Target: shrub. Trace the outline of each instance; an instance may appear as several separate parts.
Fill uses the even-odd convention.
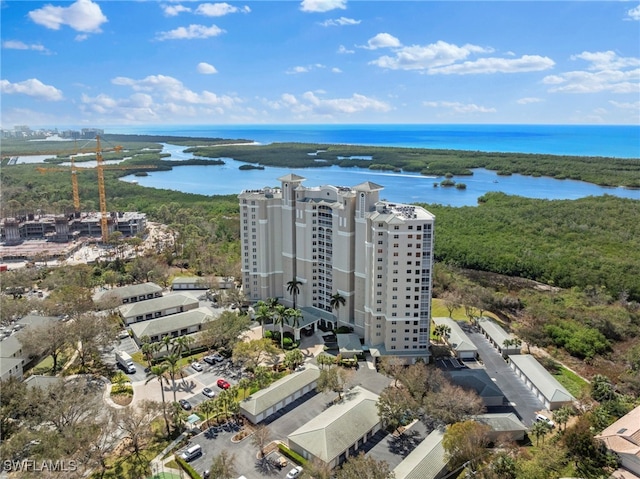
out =
[[[283,340],[283,347],[287,349],[291,348],[293,345],[293,341],[292,339],[288,337],[284,337]]]
[[[303,465],[308,461],[298,454],[287,447],[286,445],[282,444],[278,444],[279,451],[287,457],[298,464]]]
[[[269,330],[266,330],[264,333],[264,338],[269,339],[273,339],[273,331]]]
[[[198,472],[192,467],[183,459],[177,455],[176,456],[176,461],[181,467],[190,477],[192,479],[202,479],[202,478]]]
[[[347,334],[353,332],[353,328],[348,326],[341,326],[336,330],[336,334]]]

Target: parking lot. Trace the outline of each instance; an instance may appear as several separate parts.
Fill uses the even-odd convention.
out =
[[[258,451],[257,447],[252,444],[249,437],[235,444],[230,439],[236,434],[232,427],[216,429],[215,434],[206,431],[191,439],[191,444],[201,444],[203,455],[190,463],[194,468],[201,473],[210,466],[213,458],[224,450],[235,455],[238,475],[243,475],[250,479],[257,479],[265,477],[263,471],[256,465],[258,461],[257,455]],[[336,393],[327,394],[311,391],[275,414],[265,422],[271,433],[272,440],[280,440],[286,443],[287,436],[298,428],[312,419],[331,405]],[[402,454],[395,454],[387,440],[391,437],[384,432],[380,432],[364,445],[364,449],[385,458],[394,468],[403,458]],[[353,384],[360,384],[378,393],[390,383],[390,379],[370,369],[363,363],[363,367],[359,368],[354,377]],[[295,465],[290,462],[280,470],[275,470],[269,477],[284,479],[288,471]],[[214,371],[199,373],[200,377],[204,376],[216,382],[218,372],[223,372],[227,370],[214,369]],[[198,394],[189,401],[194,405],[204,399],[204,395]]]

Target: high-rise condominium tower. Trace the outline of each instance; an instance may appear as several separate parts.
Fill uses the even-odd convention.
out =
[[[391,355],[405,357],[408,361],[429,356],[429,339],[433,264],[434,216],[423,208],[379,200],[382,186],[369,182],[350,187],[335,186],[303,187],[304,178],[293,174],[278,178],[281,187],[242,191],[240,195],[242,266],[243,286],[246,296],[252,301],[279,298],[282,304],[292,307],[294,300],[303,313],[302,325],[337,323],[336,326],[349,326],[360,336],[373,355]],[[297,294],[291,295],[291,281],[296,284]]]

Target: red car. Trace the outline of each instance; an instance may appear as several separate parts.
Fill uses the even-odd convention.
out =
[[[217,380],[217,386],[222,389],[229,389],[230,387],[230,383],[225,380],[221,378]]]

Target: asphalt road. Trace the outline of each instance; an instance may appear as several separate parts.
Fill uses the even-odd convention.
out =
[[[509,406],[488,408],[488,412],[515,412],[526,426],[532,425],[536,413],[544,409],[544,405],[514,372],[500,354],[482,334],[465,324],[460,325],[478,349],[479,356],[487,373],[503,393],[509,403]]]

